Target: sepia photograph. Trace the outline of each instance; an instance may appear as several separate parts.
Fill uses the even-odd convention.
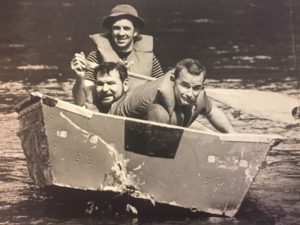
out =
[[[0,12],[0,225],[80,224],[185,225],[300,225],[300,66],[300,1],[294,0],[58,0],[1,0]]]

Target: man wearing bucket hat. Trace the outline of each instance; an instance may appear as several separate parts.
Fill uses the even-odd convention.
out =
[[[162,70],[159,62],[153,53],[153,37],[139,34],[139,30],[145,27],[144,21],[138,14],[135,8],[130,5],[121,4],[114,7],[111,11],[110,15],[104,17],[102,25],[110,32],[91,35],[90,36],[93,41],[97,46],[97,50],[93,51],[86,57],[83,52],[79,53],[75,53],[75,56],[71,62],[71,67],[77,75],[77,79],[73,88],[73,94],[76,104],[80,105],[84,105],[86,101],[91,103],[93,100],[92,92],[94,85],[94,69],[102,62],[121,62],[129,69],[127,71],[154,77],[159,77],[164,74]]]

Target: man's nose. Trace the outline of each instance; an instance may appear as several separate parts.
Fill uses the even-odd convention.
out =
[[[194,94],[192,89],[191,88],[187,90],[186,95],[191,98],[192,97],[194,97]]]
[[[105,92],[107,92],[109,89],[109,87],[106,83],[103,85],[103,89],[101,89]]]
[[[121,36],[125,35],[125,30],[124,29],[120,29],[119,32],[120,37]]]

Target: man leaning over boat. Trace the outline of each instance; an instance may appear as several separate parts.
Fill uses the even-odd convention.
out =
[[[85,107],[93,111],[104,113],[109,113],[110,110],[113,104],[123,100],[128,89],[128,78],[127,69],[124,65],[120,63],[110,62],[102,62],[95,70],[95,75],[94,79],[95,81],[93,87],[93,103],[85,102]]]
[[[142,85],[129,92],[125,98],[112,106],[110,113],[122,116],[129,117],[176,125],[185,127],[189,127],[199,114],[205,116],[213,126],[215,128],[222,133],[235,132],[229,120],[222,111],[212,104],[211,100],[207,96],[204,87],[204,82],[206,75],[206,68],[200,64],[198,60],[192,59],[184,59],[177,63],[175,70],[169,72],[162,77]]]
[[[122,4],[115,6],[111,11],[110,15],[106,16],[103,21],[102,26],[108,30],[108,33],[104,33],[89,35],[97,47],[97,50],[90,52],[86,58],[83,52],[74,54],[76,55],[71,62],[71,67],[75,72],[77,77],[73,89],[73,94],[76,105],[83,105],[87,102],[91,103],[93,101],[92,96],[92,88],[94,84],[95,71],[93,70],[102,62],[118,62],[122,63],[127,67],[129,71],[153,77],[159,77],[164,75],[159,62],[153,53],[153,37],[151,36],[139,34],[140,29],[144,28],[145,26],[143,19],[139,17],[135,8],[130,5]]]

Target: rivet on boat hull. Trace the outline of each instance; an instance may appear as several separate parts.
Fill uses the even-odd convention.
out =
[[[56,133],[57,136],[63,138],[67,138],[68,134],[69,133],[65,130],[58,130]]]
[[[208,160],[207,158],[208,162],[209,163],[215,163],[216,159],[216,157],[212,155],[208,156]]]

